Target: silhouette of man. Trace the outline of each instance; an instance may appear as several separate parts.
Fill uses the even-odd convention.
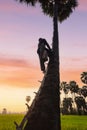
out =
[[[45,72],[45,62],[48,61],[48,57],[50,57],[51,53],[51,49],[49,45],[45,39],[41,38],[39,38],[39,40],[37,52],[39,56],[40,62],[41,72],[42,70],[44,74]]]

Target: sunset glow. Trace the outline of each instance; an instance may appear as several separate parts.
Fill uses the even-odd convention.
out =
[[[38,39],[40,37],[46,38],[51,47],[52,43],[53,31],[53,24],[52,19],[47,16],[43,14],[38,4],[37,3],[36,7],[31,7],[24,4],[20,4],[20,3],[14,0],[2,0],[4,1],[0,1],[0,112],[2,112],[2,109],[6,107],[9,112],[22,112],[26,110],[25,101],[25,97],[29,95],[33,99],[35,95],[33,92],[38,90],[40,85],[41,84],[37,81],[43,79],[43,74],[40,69],[39,60],[37,53],[37,49]],[[80,80],[80,75],[83,71],[87,71],[87,35],[86,37],[87,31],[87,0],[79,0],[79,5],[72,14],[69,18],[62,23],[60,24],[59,22],[59,30],[60,52],[60,77],[61,81],[65,81],[69,82],[71,80],[75,80],[81,86],[82,84]]]

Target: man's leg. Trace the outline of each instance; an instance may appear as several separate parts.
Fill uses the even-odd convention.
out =
[[[40,63],[41,71],[45,72],[45,66],[44,61],[41,57],[40,59]]]

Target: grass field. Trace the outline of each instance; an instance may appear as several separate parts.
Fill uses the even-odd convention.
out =
[[[16,121],[18,123],[22,120],[23,116],[22,114],[7,114],[5,115],[0,115],[0,130],[17,130],[15,128],[14,121]]]
[[[61,118],[61,122],[62,130],[87,130],[87,116],[73,116],[70,115],[66,116],[62,116]],[[7,115],[0,115],[0,130],[17,130],[15,128],[14,121],[16,121],[18,123],[22,120],[23,116],[22,114],[9,114]]]
[[[62,116],[61,118],[61,122],[62,130],[87,130],[87,116],[74,116],[69,115],[65,116]]]

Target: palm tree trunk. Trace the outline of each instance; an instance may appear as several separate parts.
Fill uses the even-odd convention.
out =
[[[54,28],[52,29],[54,29],[53,36],[53,47],[52,45],[54,56],[54,60],[55,68],[57,69],[55,69],[57,80],[58,78],[57,82],[56,87],[59,87],[57,88],[58,96],[58,98],[57,96],[58,100],[58,107],[57,105],[58,109],[57,107],[58,111],[58,130],[61,130],[61,122],[60,117],[61,119],[60,114],[60,71],[59,64],[60,66],[59,59],[59,44],[58,29],[58,0],[55,0],[54,9],[53,25]]]
[[[26,125],[25,126],[24,130],[61,130],[60,123],[60,113],[59,102],[58,83],[58,79],[56,71],[57,70],[55,66],[55,62],[53,58],[49,60],[49,62],[47,71],[44,77],[39,90],[32,104],[28,113],[28,121]]]
[[[47,69],[46,74],[45,74],[39,90],[31,106],[30,105],[30,109],[27,114],[27,120],[28,120],[24,128],[24,130],[61,130],[60,113],[60,86],[59,69],[59,51],[58,32],[57,15],[57,8],[56,3],[55,1],[54,10],[54,16],[53,20],[54,26],[53,40],[53,44],[52,48],[53,50],[53,54],[49,61]]]

